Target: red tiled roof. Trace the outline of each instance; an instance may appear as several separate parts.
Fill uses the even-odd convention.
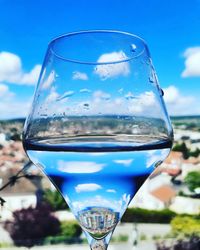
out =
[[[177,195],[176,194],[175,190],[173,190],[170,186],[166,185],[164,185],[152,191],[151,194],[152,195],[161,201],[165,203],[167,203],[173,198]]]

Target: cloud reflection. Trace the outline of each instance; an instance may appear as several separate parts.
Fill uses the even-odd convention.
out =
[[[104,64],[96,66],[94,73],[98,75],[101,79],[102,80],[107,80],[105,79],[116,77],[121,75],[122,76],[127,76],[130,72],[130,70],[129,63],[125,61],[125,62],[118,63],[114,63]],[[119,52],[106,53],[100,56],[97,61],[99,63],[114,62],[118,61],[122,61],[128,59],[128,58],[124,52],[123,51],[119,51]]]
[[[84,192],[91,192],[96,191],[100,189],[101,189],[103,188],[99,185],[95,183],[87,183],[85,184],[80,184],[75,187],[75,189],[77,193]]]
[[[94,173],[98,172],[102,170],[102,168],[106,166],[106,164],[99,164],[95,162],[85,161],[64,161],[60,160],[59,162],[58,160],[58,170],[62,172],[69,173]]]

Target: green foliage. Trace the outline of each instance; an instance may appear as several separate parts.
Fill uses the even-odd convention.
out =
[[[162,237],[159,235],[153,235],[152,238],[152,240],[156,241],[161,239]]]
[[[71,236],[71,238],[76,237],[80,237],[81,233],[82,233],[82,229],[81,228],[76,221],[65,221],[61,223],[61,235],[63,235],[70,238]]]
[[[183,156],[186,160],[189,156],[190,150],[188,149],[184,141],[183,143],[179,144],[178,143],[174,145],[173,150],[172,148],[173,151],[182,152],[183,154]]]
[[[129,238],[128,235],[122,234],[117,235],[119,236],[115,236],[111,238],[111,242],[127,242]]]
[[[56,244],[65,243],[69,244],[82,242],[81,241],[80,236],[82,232],[82,230],[81,228],[76,221],[63,221],[65,222],[61,222],[60,230],[61,228],[61,230],[59,235],[53,237],[51,236],[46,238],[44,242],[44,244]]]
[[[12,248],[12,245],[10,243],[4,242],[0,242],[0,248],[8,248],[8,249]]]
[[[185,192],[181,190],[178,192],[178,196],[186,197],[188,196],[184,193]]]
[[[52,236],[46,237],[43,243],[45,245],[52,245],[63,244],[67,244],[82,243],[82,240],[79,238],[69,238],[63,235],[59,235],[57,236]]]
[[[146,241],[147,239],[147,234],[146,236],[143,232],[140,236],[140,240],[142,241]]]
[[[182,152],[183,154],[184,159],[188,159],[190,157],[198,157],[200,154],[200,149],[198,148],[197,148],[193,151],[192,151],[188,148],[187,147],[185,143],[185,142],[179,144],[178,143],[174,145],[173,149],[172,149],[173,151]]]
[[[169,223],[176,215],[177,214],[168,209],[158,210],[150,210],[139,208],[128,208],[122,218],[122,222],[126,222],[147,223]]]
[[[54,211],[63,210],[65,210],[69,208],[67,204],[62,196],[57,190],[53,191],[49,189],[47,189],[46,191],[45,189],[43,196],[43,200],[49,204],[50,204],[50,205]]]
[[[186,184],[191,192],[194,192],[196,188],[200,187],[200,171],[191,171],[193,172],[189,172],[185,178],[184,180]]]
[[[189,216],[176,216],[171,222],[172,232],[173,232],[175,236],[183,235],[184,236],[199,236],[200,238],[200,218],[196,219]]]
[[[10,136],[10,139],[16,141],[21,141],[21,133],[20,133],[14,132],[16,133],[12,133]]]
[[[198,148],[197,147],[195,151],[190,151],[189,156],[194,157],[198,157],[200,154],[200,149]]]
[[[126,235],[120,234],[118,237],[118,242],[127,242],[128,240],[128,235]]]
[[[62,235],[58,235],[56,236],[49,236],[44,239],[43,244],[46,245],[50,245],[65,244],[63,243],[69,244],[73,243],[70,238],[70,241],[67,237],[67,240],[66,237]]]

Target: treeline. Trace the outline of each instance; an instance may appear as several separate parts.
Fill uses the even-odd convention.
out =
[[[176,213],[168,209],[158,210],[151,210],[140,208],[128,208],[123,216],[121,221],[123,222],[142,223],[150,223],[169,224],[177,215]],[[200,214],[192,216],[194,215],[181,214],[180,217],[182,216],[182,217],[186,216],[200,220]]]
[[[182,152],[184,159],[188,159],[190,157],[198,157],[200,154],[200,149],[198,148],[195,149],[197,150],[193,150],[195,151],[189,149],[186,145],[185,142],[181,142],[183,143],[179,143],[175,144],[172,150],[178,152]]]

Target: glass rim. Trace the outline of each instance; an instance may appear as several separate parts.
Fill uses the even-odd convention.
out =
[[[52,39],[49,43],[48,46],[49,50],[53,53],[54,56],[61,60],[68,62],[76,63],[78,64],[101,65],[114,64],[126,62],[130,61],[141,56],[148,47],[146,42],[144,39],[137,35],[127,32],[118,30],[102,29],[94,29],[89,30],[82,30],[73,32],[65,33]],[[137,54],[122,60],[106,61],[107,62],[88,61],[72,59],[66,57],[58,54],[53,48],[53,44],[54,44],[61,39],[67,38],[68,37],[75,36],[83,34],[91,34],[93,33],[110,33],[121,35],[125,35],[133,38],[138,40],[139,41],[143,44],[143,49]]]

